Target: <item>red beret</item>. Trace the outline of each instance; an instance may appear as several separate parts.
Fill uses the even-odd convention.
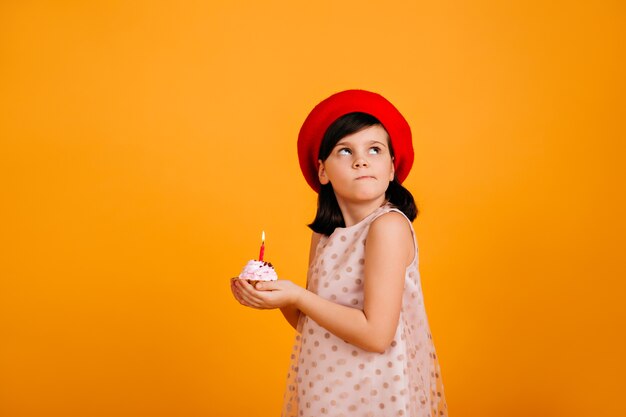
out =
[[[407,122],[398,110],[386,99],[379,94],[363,90],[347,90],[332,95],[318,104],[310,113],[304,122],[299,133],[297,146],[300,166],[306,180],[315,192],[319,192],[321,187],[318,176],[318,158],[320,145],[324,135],[329,126],[340,117],[353,112],[360,112],[369,114],[378,119],[389,134],[394,154],[395,177],[401,184],[406,178],[411,168],[414,158],[411,131]]]

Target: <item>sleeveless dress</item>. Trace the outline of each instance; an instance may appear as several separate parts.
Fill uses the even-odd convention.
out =
[[[354,417],[358,416],[381,417],[391,416],[420,417],[448,416],[440,369],[425,311],[418,267],[418,251],[412,226],[407,217],[415,243],[414,259],[406,269],[404,293],[398,327],[390,347],[383,353],[368,352],[337,337],[301,313],[292,353],[282,413],[282,417],[312,417],[335,416]],[[365,244],[370,225],[378,217],[391,211],[401,212],[389,204],[385,204],[355,225],[336,229],[329,237],[322,236],[317,246],[315,256],[308,271],[308,290],[336,303],[355,308],[363,309],[364,285]]]

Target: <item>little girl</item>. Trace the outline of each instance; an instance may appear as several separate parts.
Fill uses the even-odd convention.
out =
[[[287,280],[259,283],[255,288],[244,280],[232,280],[231,288],[236,299],[245,306],[260,309],[280,308],[287,321],[298,331],[293,349],[283,412],[283,417],[356,416],[430,416],[447,416],[447,409],[439,366],[425,310],[418,267],[418,250],[411,222],[418,215],[413,196],[402,184],[414,162],[410,127],[396,108],[380,95],[362,90],[348,90],[330,96],[315,107],[304,122],[298,138],[298,152],[301,169],[308,183],[318,194],[317,215],[309,227],[313,230],[306,290]]]

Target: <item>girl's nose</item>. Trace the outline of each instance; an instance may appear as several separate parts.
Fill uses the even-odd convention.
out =
[[[354,160],[353,167],[358,168],[367,167],[368,165],[367,161],[365,158],[361,157],[358,157]]]

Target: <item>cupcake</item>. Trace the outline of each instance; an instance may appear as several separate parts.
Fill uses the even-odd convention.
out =
[[[271,263],[257,260],[250,260],[243,269],[238,278],[246,280],[254,286],[256,286],[256,283],[260,281],[276,281],[278,278],[274,268]]]

